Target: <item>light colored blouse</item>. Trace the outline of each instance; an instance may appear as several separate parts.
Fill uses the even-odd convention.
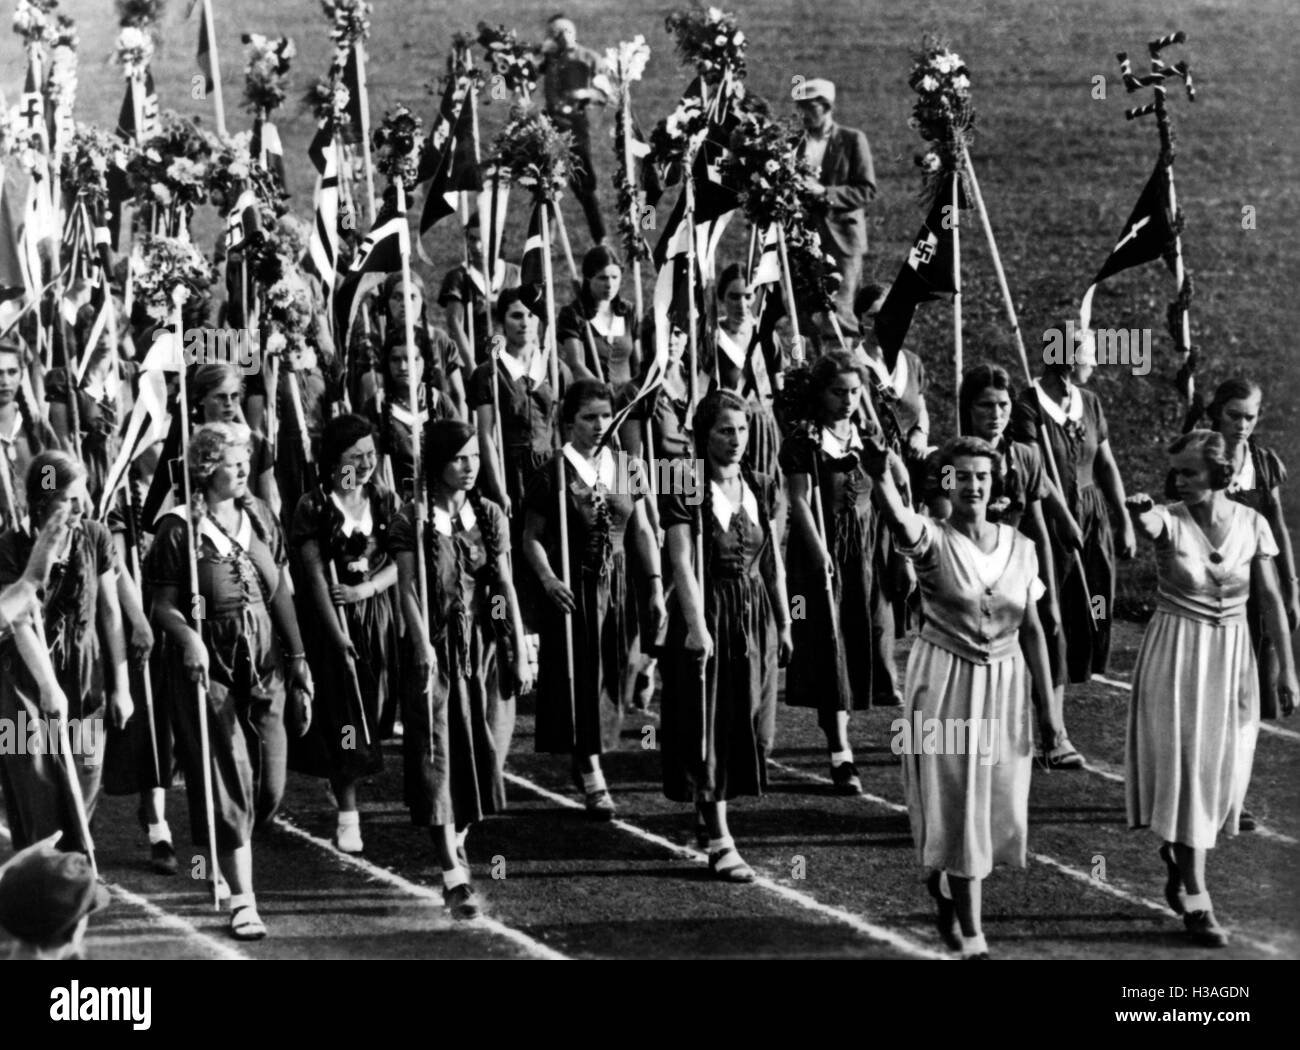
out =
[[[1153,508],[1165,527],[1157,543],[1158,610],[1185,617],[1214,626],[1245,621],[1251,586],[1251,562],[1257,558],[1277,556],[1278,548],[1266,519],[1251,508],[1229,500],[1229,522],[1222,545],[1215,548],[1182,502]]]
[[[1019,629],[1029,603],[1038,601],[1045,589],[1038,577],[1037,554],[1033,542],[1010,526],[999,524],[995,551],[986,555],[974,542],[945,522],[922,518],[922,536],[913,547],[899,545],[899,551],[914,560],[925,616],[920,638],[967,660],[984,665],[1014,656],[1019,652]]]

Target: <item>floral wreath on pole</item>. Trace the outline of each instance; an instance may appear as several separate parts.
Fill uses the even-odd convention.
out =
[[[387,113],[372,134],[375,169],[394,183],[400,176],[407,196],[414,190],[424,143],[423,122],[405,104],[399,103]]]
[[[129,78],[143,76],[153,56],[154,50],[153,29],[160,19],[165,5],[163,0],[116,0],[121,30],[115,44],[115,59],[123,68],[124,76]]]
[[[131,193],[141,205],[152,205],[169,217],[169,229],[176,230],[175,220],[184,217],[187,224],[195,206],[208,200],[210,167],[213,155],[219,148],[215,138],[201,129],[193,120],[181,117],[171,110],[162,114],[160,131],[144,142],[127,162],[126,171]],[[137,228],[146,228],[151,208],[139,207],[135,216]]]
[[[573,139],[570,133],[558,131],[548,117],[523,105],[517,105],[511,110],[510,119],[494,140],[492,162],[509,174],[513,183],[527,187],[536,201],[555,201],[570,183],[575,165],[572,153]]]
[[[644,36],[638,35],[631,41],[620,42],[617,47],[607,49],[604,62],[608,78],[617,98],[621,113],[626,116],[617,121],[614,127],[616,167],[614,182],[617,189],[617,204],[618,224],[626,261],[650,259],[652,254],[642,232],[640,217],[645,199],[643,191],[634,186],[632,173],[627,166],[628,154],[646,147],[634,142],[630,150],[624,136],[631,133],[630,86],[641,79],[650,55]]]
[[[973,139],[976,117],[970,94],[971,80],[965,62],[940,39],[927,35],[923,40],[922,48],[915,56],[908,84],[918,94],[909,123],[931,145],[926,153],[918,156],[917,161],[923,172],[922,198],[925,203],[932,201],[948,172],[962,170],[961,156]],[[963,184],[963,196],[968,188]]]
[[[693,9],[680,9],[669,14],[665,21],[666,30],[675,37],[677,55],[683,65],[693,65],[703,81],[711,87],[718,85],[728,70],[736,81],[743,80],[746,74],[746,38],[739,26],[735,15],[712,6],[708,7],[699,6]]]
[[[176,291],[183,288],[192,297],[206,296],[215,280],[215,274],[210,263],[193,243],[187,239],[145,234],[141,243],[141,261],[134,271],[134,291],[155,321],[165,323],[170,319]]]
[[[539,75],[538,61],[533,49],[519,41],[517,32],[502,25],[493,26],[486,22],[479,22],[476,41],[484,48],[486,63],[510,93],[518,99],[527,102],[536,88]]]
[[[297,55],[295,43],[288,37],[269,38],[255,33],[244,33],[240,39],[246,46],[245,84],[243,101],[244,109],[267,116],[285,101],[290,60]]]
[[[93,213],[101,206],[107,206],[109,199],[108,177],[112,169],[124,174],[136,151],[134,145],[116,135],[89,124],[78,123],[61,158],[61,179],[64,187],[88,203]]]
[[[373,9],[371,4],[365,0],[322,0],[323,13],[332,21],[329,36],[334,43],[338,53],[345,56],[348,51],[358,43],[368,39],[370,32],[370,24],[369,17]]]

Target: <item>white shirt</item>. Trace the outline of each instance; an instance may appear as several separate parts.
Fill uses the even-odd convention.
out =
[[[743,511],[754,525],[761,525],[757,500],[750,488],[742,480],[741,485],[742,495],[739,509],[730,501],[716,481],[711,481],[712,507],[714,516],[724,530],[728,529],[733,516],[737,510]]]
[[[612,489],[615,478],[615,464],[613,455],[609,447],[602,447],[595,465],[575,450],[571,443],[566,443],[562,449],[565,458],[578,476],[588,488],[594,489],[599,481],[607,490]]]

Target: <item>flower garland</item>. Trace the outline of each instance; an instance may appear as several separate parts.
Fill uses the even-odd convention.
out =
[[[960,168],[959,159],[965,146],[970,143],[975,123],[975,112],[971,101],[969,72],[962,59],[941,40],[927,35],[923,40],[922,48],[915,56],[908,84],[918,95],[908,122],[932,146],[916,160],[922,170],[924,199],[932,198],[943,181],[945,173]]]
[[[45,161],[43,137],[39,129],[29,129],[26,120],[18,115],[17,109],[9,112],[0,111],[0,146],[9,154],[17,157],[20,166],[25,173],[38,180],[44,177],[48,169]]]
[[[400,177],[408,194],[415,188],[418,169],[423,147],[423,122],[406,105],[398,103],[394,109],[388,112],[373,133],[372,140],[375,151],[374,162],[377,171],[394,181]]]
[[[123,67],[123,73],[126,78],[142,77],[153,56],[154,46],[152,36],[147,30],[132,26],[123,27],[116,40],[114,55],[115,61]]]
[[[287,96],[286,83],[291,59],[296,56],[296,47],[291,39],[283,35],[273,39],[254,33],[245,33],[241,38],[246,47],[244,106],[247,110],[265,115],[282,104]]]
[[[305,93],[303,101],[311,110],[318,123],[326,122],[335,129],[346,127],[349,121],[348,109],[351,99],[351,94],[341,78],[331,74],[319,78]]]
[[[249,255],[255,281],[260,286],[270,288],[283,281],[287,275],[296,273],[300,263],[308,251],[310,231],[305,223],[289,213],[272,218],[264,226],[264,236],[253,247]]]
[[[64,187],[89,200],[93,206],[107,204],[109,198],[108,177],[110,170],[125,172],[136,147],[120,137],[89,124],[78,123],[74,127],[73,135],[62,157],[61,177]]]
[[[509,91],[518,97],[529,97],[535,89],[539,75],[537,58],[529,47],[519,42],[517,32],[502,25],[492,26],[485,22],[479,22],[477,41],[485,50],[485,59],[496,75],[500,76]]]
[[[628,89],[630,85],[642,79],[651,52],[643,35],[638,34],[633,40],[620,42],[615,48],[607,48],[603,64],[614,87],[620,95]]]
[[[13,31],[23,37],[25,46],[42,45],[49,40],[51,33],[51,13],[57,6],[57,0],[18,0],[12,24]]]
[[[822,248],[819,233],[806,229],[801,222],[786,230],[787,257],[789,261],[791,282],[797,304],[812,313],[834,310],[834,299],[842,280],[835,257]]]
[[[645,199],[644,193],[633,185],[633,176],[627,165],[628,147],[624,140],[631,124],[630,87],[643,76],[650,54],[643,35],[637,35],[633,40],[620,42],[617,47],[607,49],[604,62],[611,84],[620,100],[620,105],[626,113],[627,128],[622,114],[617,120],[614,128],[616,160],[615,185],[617,189],[618,228],[624,247],[624,256],[629,261],[650,259],[651,251],[641,228],[640,215]],[[634,142],[632,150],[649,148]]]
[[[750,221],[762,231],[776,222],[787,229],[804,223],[812,202],[804,187],[804,179],[817,177],[817,173],[800,154],[791,123],[773,120],[760,108],[751,106],[739,112],[739,120],[728,143],[729,155],[724,156],[720,166],[723,180],[737,189],[741,205]]]
[[[333,21],[329,35],[339,52],[345,52],[370,36],[370,24],[369,17],[373,10],[372,5],[364,0],[322,0],[322,7],[324,14]]]
[[[156,204],[166,208],[203,203],[207,200],[209,169],[212,156],[219,148],[212,136],[204,132],[191,120],[181,118],[171,110],[163,114],[160,131],[141,145],[140,149],[129,161],[127,167],[128,184],[139,202]]]
[[[268,347],[273,353],[272,340],[275,332],[281,333],[289,349],[299,349],[305,346],[314,315],[314,308],[309,290],[298,280],[287,274],[268,288],[265,303],[265,316],[273,335],[268,340]]]
[[[134,269],[134,285],[135,293],[155,319],[166,321],[171,315],[173,294],[177,288],[184,287],[194,296],[205,295],[214,282],[215,274],[211,265],[194,244],[187,239],[147,235],[142,238],[140,262]]]
[[[707,117],[700,97],[692,95],[681,99],[673,112],[659,121],[651,133],[649,159],[662,169],[678,166],[684,161],[694,141],[707,127]]]
[[[511,118],[494,141],[492,162],[509,172],[514,182],[531,188],[535,198],[543,200],[554,200],[571,181],[575,164],[572,153],[573,140],[570,133],[558,131],[547,117],[522,105],[512,108]]]
[[[710,85],[717,84],[728,70],[737,81],[746,76],[746,39],[734,15],[712,6],[705,9],[680,9],[667,16],[665,23],[667,31],[676,38],[676,51],[683,65],[694,65],[699,76]]]

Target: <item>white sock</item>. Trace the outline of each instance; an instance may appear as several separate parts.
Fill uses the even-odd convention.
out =
[[[830,760],[832,767],[847,763],[853,763],[853,751],[849,748],[842,751],[835,752],[831,752],[830,756]]]
[[[939,888],[941,896],[949,900],[953,900],[948,877],[946,871],[940,871]]]
[[[467,827],[456,833],[456,844],[458,848],[464,847],[467,837],[469,828]]]
[[[1196,894],[1185,894],[1183,898],[1184,907],[1187,912],[1211,911],[1212,907],[1210,897],[1207,890],[1200,893]]]
[[[582,774],[584,789],[587,793],[592,793],[607,790],[607,786],[602,770],[598,767],[592,772]]]
[[[359,816],[359,812],[355,810],[339,810],[337,816],[337,822],[339,828],[359,827],[360,821]]]
[[[734,839],[730,836],[723,836],[725,837],[710,840],[707,848],[710,855],[712,855],[735,848]]]
[[[983,932],[969,938],[962,934],[961,937],[961,953],[963,957],[979,954],[988,951],[987,944]]]
[[[468,874],[458,866],[450,870],[445,870],[441,873],[445,890],[449,891],[460,886],[468,884],[469,880]]]
[[[164,820],[158,823],[148,825],[147,830],[150,846],[163,842],[171,843],[172,838],[168,823]]]
[[[232,912],[236,911],[245,906],[251,906],[255,907],[255,894],[251,893],[241,893],[243,894],[232,895],[230,899],[230,907]]]

